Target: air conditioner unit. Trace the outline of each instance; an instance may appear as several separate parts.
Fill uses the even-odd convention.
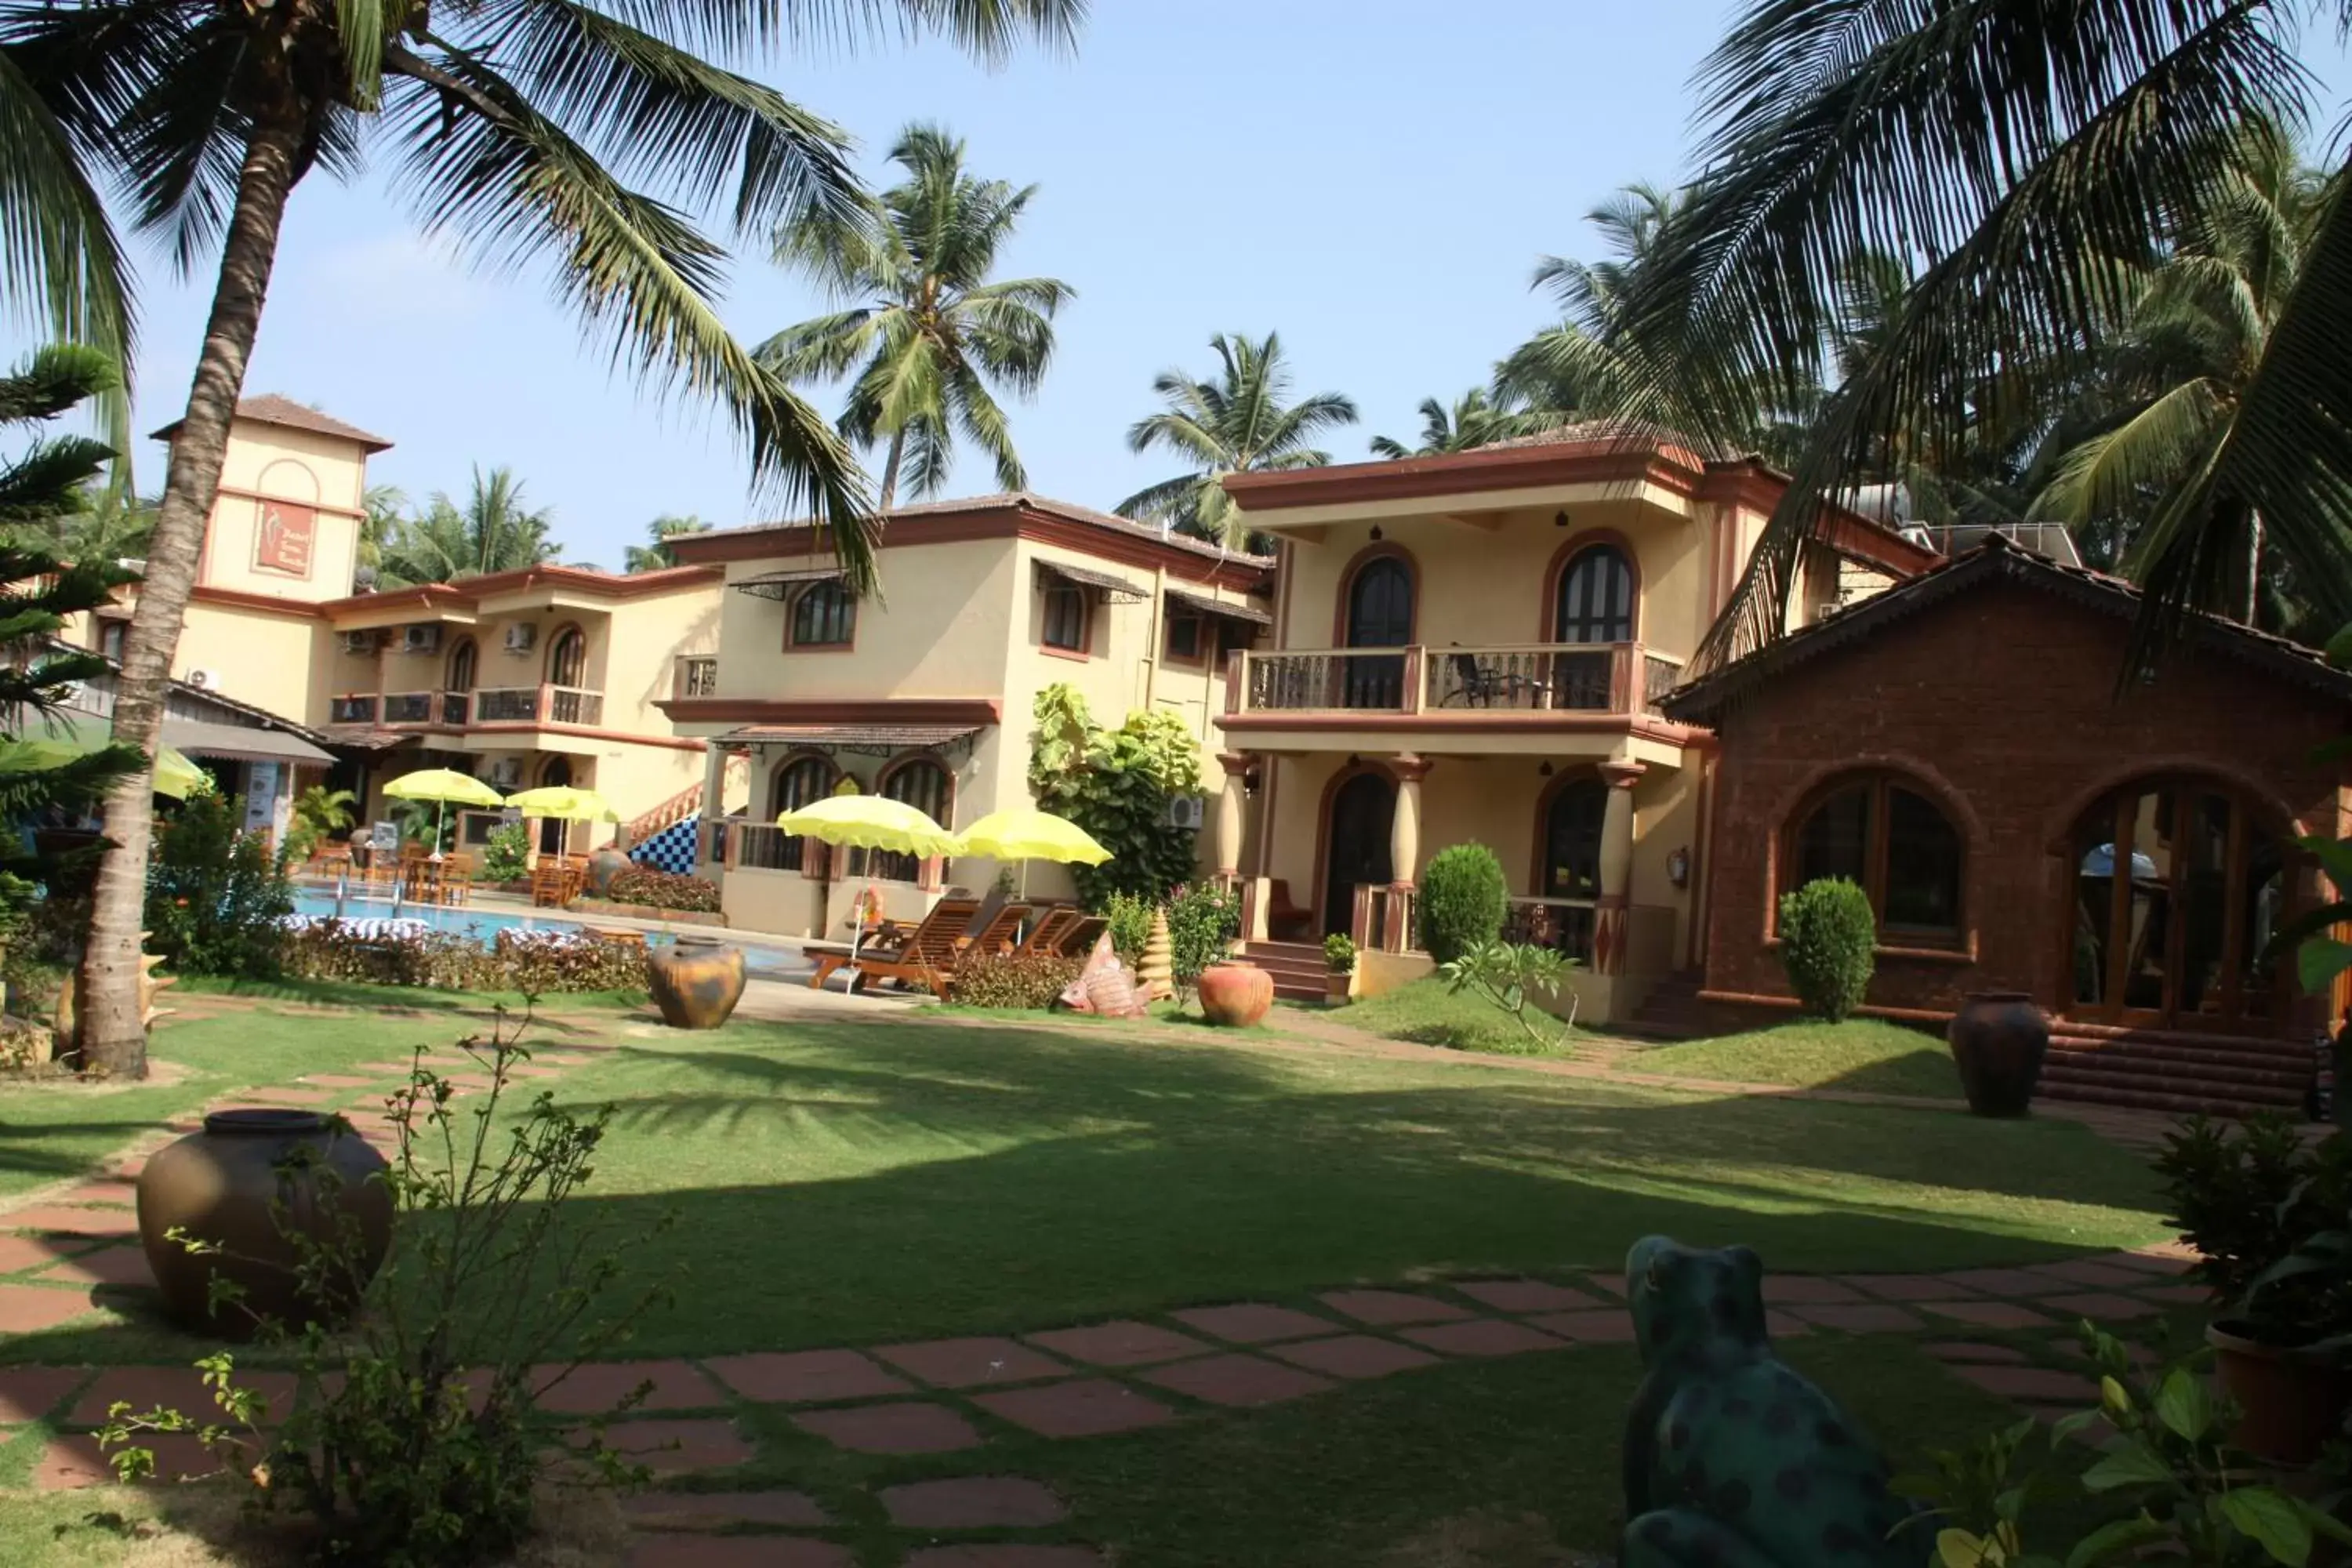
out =
[[[1167,818],[1169,825],[1179,829],[1197,832],[1202,828],[1205,814],[1205,802],[1201,795],[1185,795],[1173,796],[1168,801]]]
[[[493,788],[503,791],[511,789],[521,783],[522,766],[520,760],[509,758],[493,761],[488,770],[488,781]]]
[[[218,689],[221,679],[218,672],[208,668],[192,668],[186,671],[184,679],[184,685],[202,689]]]
[[[417,624],[402,628],[401,651],[411,654],[429,654],[438,651],[441,639],[441,627],[436,624]]]
[[[378,645],[378,634],[373,630],[345,631],[341,636],[341,645],[343,652],[349,655],[364,656],[374,654]]]
[[[504,638],[504,647],[509,653],[520,655],[530,651],[535,642],[536,626],[530,623],[520,623],[507,626]]]

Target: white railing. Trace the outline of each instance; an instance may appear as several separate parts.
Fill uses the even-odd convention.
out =
[[[1401,714],[1481,710],[1613,713],[1656,712],[1664,697],[1679,681],[1683,660],[1635,644],[1525,644],[1238,652],[1227,694],[1230,712],[1366,712]]]

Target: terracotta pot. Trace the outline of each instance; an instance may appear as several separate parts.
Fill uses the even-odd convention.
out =
[[[1341,1006],[1349,1004],[1352,998],[1353,972],[1327,972],[1327,1006]]]
[[[320,1113],[299,1110],[247,1109],[209,1113],[202,1131],[186,1136],[150,1157],[137,1182],[137,1212],[145,1254],[171,1314],[193,1329],[226,1338],[250,1338],[259,1314],[292,1327],[341,1316],[383,1261],[391,1239],[394,1206],[384,1157],[357,1136],[336,1131]],[[289,1232],[340,1247],[339,1237],[354,1226],[356,1277],[333,1299],[320,1300],[302,1293],[295,1269],[302,1254]],[[242,1300],[214,1310],[209,1295],[215,1272],[243,1287]],[[167,1236],[173,1227],[222,1251],[200,1256]]]
[[[2049,1034],[2047,1017],[2024,992],[1988,992],[1966,995],[1948,1029],[1948,1039],[1970,1110],[1987,1117],[2014,1117],[2026,1115],[2046,1057]]]
[[[1256,1024],[1265,1016],[1275,999],[1272,974],[1249,963],[1222,963],[1208,966],[1198,977],[1197,990],[1203,1015],[1212,1025],[1226,1027],[1244,1027]]]
[[[740,1001],[745,986],[745,961],[741,950],[712,937],[680,935],[668,944],[652,947],[649,952],[649,989],[667,1026],[688,1029],[716,1029],[725,1022]]]
[[[627,855],[608,844],[589,855],[586,867],[586,879],[589,890],[595,896],[601,898],[606,896],[614,878],[633,866]]]
[[[2276,1464],[2298,1467],[2314,1461],[2326,1443],[2342,1432],[2347,1411],[2352,1408],[2352,1368],[2340,1360],[2263,1343],[2244,1336],[2244,1324],[2227,1321],[2208,1325],[2206,1340],[2214,1348],[2221,1382],[2242,1413],[2231,1440],[2240,1449]]]

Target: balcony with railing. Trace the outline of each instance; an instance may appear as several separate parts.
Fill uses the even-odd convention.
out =
[[[1683,660],[1634,643],[1593,644],[1524,644],[1237,652],[1233,658],[1227,710],[1230,715],[1348,714],[1380,717],[1494,713],[1658,715],[1663,699],[1680,680]]]
[[[679,656],[673,662],[672,699],[698,699],[714,697],[718,692],[718,658],[713,656]]]
[[[593,727],[602,721],[603,693],[583,689],[543,684],[530,687],[478,689],[471,693],[474,725],[551,723]]]
[[[330,722],[341,724],[381,724],[390,727],[424,727],[460,730],[487,725],[557,724],[593,727],[602,722],[603,695],[599,691],[570,687],[539,685],[445,691],[418,691],[342,694],[330,699]]]
[[[378,698],[375,693],[335,695],[330,699],[330,722],[338,724],[352,723],[372,724],[375,721],[378,710]]]

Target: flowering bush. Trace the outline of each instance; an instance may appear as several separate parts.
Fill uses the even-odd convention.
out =
[[[528,827],[520,823],[502,826],[492,831],[485,844],[480,864],[481,876],[484,881],[499,882],[519,880],[526,876],[530,838]]]
[[[649,868],[634,866],[613,876],[605,895],[610,901],[697,912],[719,912],[721,907],[719,887],[697,877],[674,874]]]
[[[299,977],[432,989],[537,994],[645,989],[647,958],[643,949],[572,932],[502,931],[488,950],[469,935],[437,931],[413,922],[348,922],[329,919],[294,923],[283,948],[286,973]]]
[[[242,829],[242,802],[232,803],[215,791],[196,791],[160,828],[144,904],[148,951],[163,954],[173,972],[266,977],[278,973],[284,921],[295,907],[282,858],[272,854],[263,837]]]
[[[1171,895],[1166,910],[1171,943],[1172,980],[1181,992],[1190,993],[1203,969],[1225,958],[1240,930],[1240,901],[1237,894],[1209,884],[1178,887]]]

